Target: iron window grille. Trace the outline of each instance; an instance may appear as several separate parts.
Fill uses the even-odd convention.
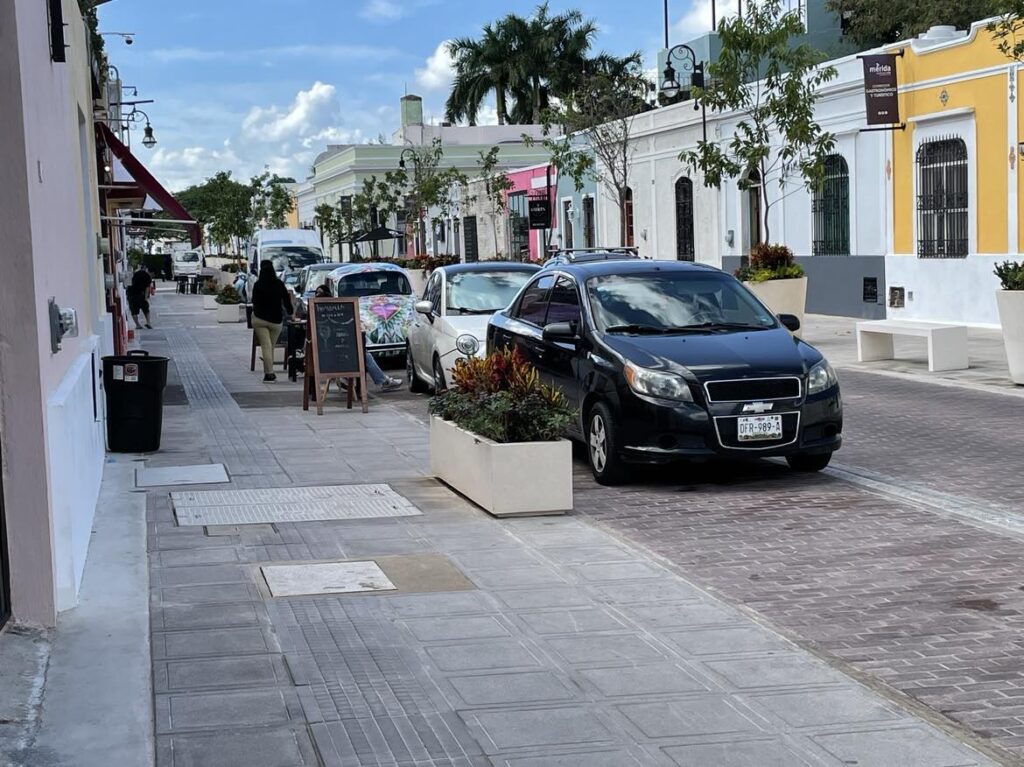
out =
[[[567,200],[563,202],[562,221],[563,248],[570,249],[574,248],[574,229],[572,219],[572,202]]]
[[[918,217],[917,252],[919,258],[962,258],[967,256],[969,247],[968,220],[969,193],[968,188],[968,160],[966,144],[962,138],[951,136],[922,143],[916,153],[916,160],[918,177],[917,210]]]
[[[820,185],[813,198],[812,207],[814,222],[814,238],[812,242],[812,253],[816,256],[844,256],[850,254],[849,174],[847,161],[839,154],[826,156],[824,163],[824,176]]]
[[[591,195],[582,199],[583,211],[583,239],[585,248],[594,248],[596,239],[595,226],[595,216],[594,199]]]
[[[521,258],[528,254],[529,248],[529,225],[527,192],[509,193],[508,198],[509,221],[510,227],[510,256],[514,259]]]
[[[691,179],[684,177],[677,180],[675,187],[676,221],[677,260],[686,261],[695,261],[694,225],[694,209],[693,186]]]

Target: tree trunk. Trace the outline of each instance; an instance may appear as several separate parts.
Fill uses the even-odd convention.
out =
[[[495,89],[496,99],[496,104],[498,124],[502,125],[506,124],[506,97],[504,83],[497,84]]]
[[[532,92],[533,102],[532,106],[533,110],[532,119],[532,123],[536,125],[541,123],[541,115],[540,92],[541,88],[539,78],[533,78]]]
[[[627,244],[627,230],[626,201],[625,188],[617,190],[620,219],[620,241],[619,245],[624,248]]]
[[[764,235],[764,244],[770,244],[770,239],[769,221],[770,203],[768,197],[768,185],[763,161],[761,164],[761,192],[763,203]]]

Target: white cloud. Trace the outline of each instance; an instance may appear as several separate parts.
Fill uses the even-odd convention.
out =
[[[448,41],[443,41],[427,59],[424,67],[415,69],[416,81],[422,88],[429,90],[438,90],[449,87],[454,77],[454,65],[453,60],[448,50]]]
[[[404,14],[403,8],[398,3],[391,0],[369,0],[360,12],[360,16],[367,19],[374,20],[392,21],[401,18]]]
[[[299,92],[290,106],[283,110],[275,105],[268,107],[253,107],[245,117],[242,124],[243,133],[251,138],[263,141],[279,141],[291,138],[298,139],[307,138],[329,126],[323,125],[338,115],[339,107],[335,86],[318,81],[308,90]]]
[[[695,0],[690,8],[673,26],[674,32],[681,37],[681,42],[687,42],[698,36],[712,31],[712,2],[714,2],[716,13],[716,23],[725,17],[734,16],[738,13],[737,0]]]

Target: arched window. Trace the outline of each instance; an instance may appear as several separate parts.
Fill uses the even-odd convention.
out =
[[[750,250],[764,242],[762,223],[762,185],[760,173],[756,170],[752,170],[748,177],[749,186],[747,190],[747,210],[748,218],[747,222],[748,244]]]
[[[969,195],[968,184],[968,158],[966,144],[960,137],[948,137],[922,143],[915,156],[918,168],[917,210],[918,214],[918,256],[922,258],[939,258],[966,257],[969,247],[968,216]]]
[[[677,245],[677,259],[684,261],[695,261],[693,184],[689,178],[681,177],[675,185],[676,223]]]
[[[814,196],[812,207],[814,226],[812,249],[813,255],[850,255],[849,175],[847,162],[840,154],[826,156],[824,163],[824,176],[820,186]]]
[[[635,245],[634,224],[634,214],[633,191],[631,187],[627,187],[625,191],[624,200],[624,240],[623,244],[627,247],[632,247]]]

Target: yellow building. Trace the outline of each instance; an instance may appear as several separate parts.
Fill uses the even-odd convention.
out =
[[[998,324],[994,294],[998,285],[992,269],[996,263],[1018,255],[1024,242],[1021,220],[1021,115],[1019,66],[999,51],[997,43],[982,20],[965,32],[936,26],[924,36],[885,48],[886,52],[903,54],[897,61],[900,116],[906,127],[891,133],[891,152],[886,168],[891,194],[892,229],[886,271],[891,317],[911,317],[982,324]]]
[[[299,221],[298,210],[297,190],[298,184],[288,184],[286,187],[292,203],[292,207],[286,216],[286,221],[285,228],[295,229],[300,227]]]

